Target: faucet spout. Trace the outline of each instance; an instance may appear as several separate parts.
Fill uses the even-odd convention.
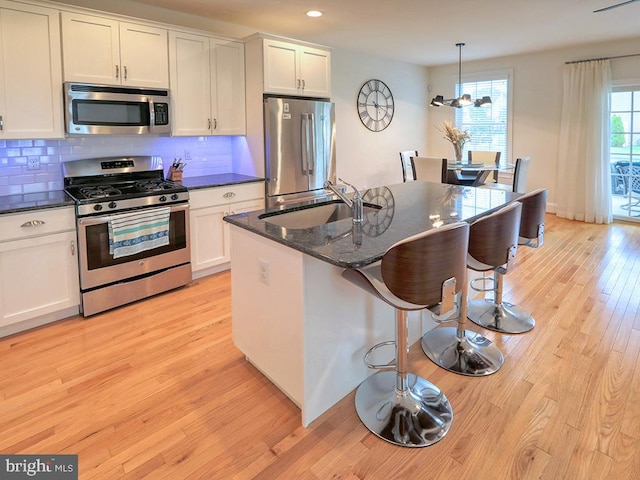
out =
[[[330,181],[325,181],[324,188],[331,191],[335,194],[351,209],[353,221],[355,223],[361,223],[363,220],[363,212],[364,208],[362,196],[358,190],[352,185],[340,178],[337,179],[353,189],[354,193],[351,199],[348,197]]]

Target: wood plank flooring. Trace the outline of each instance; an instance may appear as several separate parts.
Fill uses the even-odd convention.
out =
[[[505,364],[497,374],[484,378],[468,378],[444,371],[429,361],[416,343],[410,351],[411,371],[431,380],[446,393],[455,411],[451,432],[439,443],[421,450],[395,447],[370,434],[355,415],[352,393],[305,429],[300,426],[299,410],[243,358],[231,341],[229,272],[201,279],[182,289],[86,319],[76,317],[0,340],[0,453],[78,453],[81,480],[142,479],[290,479],[301,480],[476,479],[485,480],[520,479],[639,479],[640,471],[640,227],[626,224],[594,225],[568,221],[548,215],[544,246],[538,249],[521,247],[505,282],[505,298],[531,311],[538,322],[533,332],[509,336],[487,333],[505,354]]]

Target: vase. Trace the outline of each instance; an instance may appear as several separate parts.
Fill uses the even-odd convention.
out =
[[[457,163],[461,163],[462,161],[462,145],[459,143],[452,143],[454,148],[455,158]]]

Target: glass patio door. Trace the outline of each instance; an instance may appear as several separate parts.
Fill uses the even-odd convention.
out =
[[[610,164],[613,216],[617,218],[628,220],[633,219],[640,221],[640,86],[621,86],[612,88],[610,107]]]

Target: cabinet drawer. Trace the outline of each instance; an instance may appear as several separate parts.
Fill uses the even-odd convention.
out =
[[[240,184],[202,189],[191,190],[189,194],[190,200],[190,206],[192,209],[203,208],[216,205],[220,205],[260,198],[264,197],[264,182],[251,182],[253,183]]]
[[[13,240],[32,237],[52,233],[75,230],[75,216],[73,207],[66,207],[62,208],[35,210],[24,213],[8,214],[0,215],[0,241]]]

